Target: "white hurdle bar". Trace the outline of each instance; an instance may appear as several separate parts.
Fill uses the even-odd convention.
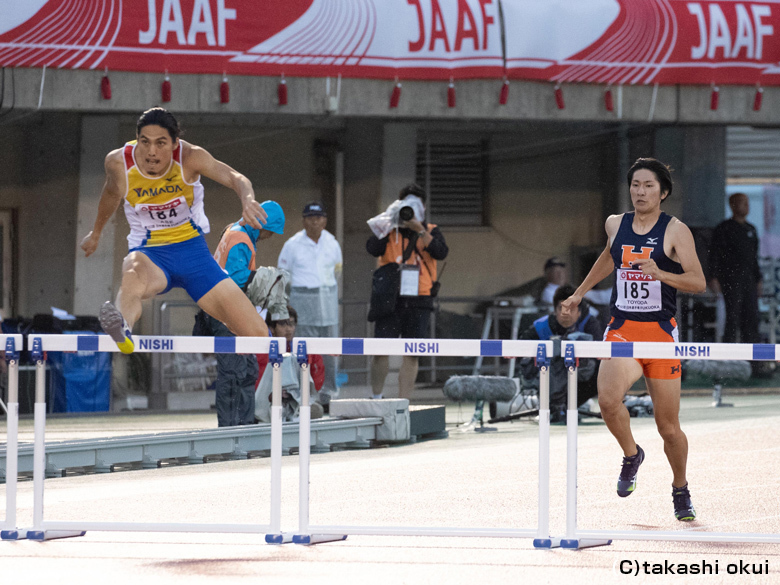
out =
[[[82,535],[89,531],[193,532],[206,533],[241,533],[266,534],[266,541],[281,533],[281,470],[282,448],[281,357],[286,345],[285,338],[217,337],[140,336],[134,336],[135,351],[141,353],[239,353],[246,354],[269,353],[273,367],[273,391],[272,395],[270,524],[167,523],[143,522],[114,522],[44,521],[45,440],[45,351],[76,351],[119,352],[116,344],[107,335],[29,335],[28,347],[36,364],[36,383],[34,421],[35,432],[34,443],[33,481],[34,485],[33,526],[25,532],[29,540],[48,540]],[[16,460],[9,455],[8,460]]]
[[[627,358],[650,359],[680,359],[774,361],[780,353],[776,345],[762,344],[671,343],[667,342],[607,342],[563,341],[562,353],[566,361],[568,373],[567,434],[567,491],[566,536],[561,541],[561,548],[576,549],[612,543],[610,539],[657,541],[738,543],[780,543],[780,534],[709,532],[696,529],[688,529],[677,531],[645,531],[581,530],[577,528],[577,429],[578,425],[577,402],[577,358]]]
[[[293,542],[305,545],[344,539],[349,535],[500,537],[517,537],[534,538],[534,547],[549,548],[558,546],[560,540],[549,535],[549,436],[550,432],[549,391],[549,361],[553,346],[551,341],[467,340],[438,339],[322,338],[294,338],[293,344],[301,369],[301,392],[302,398],[300,418],[299,459],[299,532],[293,536]],[[523,529],[381,526],[311,525],[309,519],[310,419],[308,365],[304,359],[311,354],[327,355],[432,356],[456,356],[461,357],[496,356],[508,358],[535,357],[540,368],[538,507],[537,528]]]
[[[21,334],[0,334],[0,342],[4,354],[1,358],[6,361],[8,368],[8,401],[6,407],[7,428],[6,433],[6,468],[5,473],[6,497],[5,516],[3,521],[0,525],[0,538],[4,540],[18,540],[26,538],[26,531],[17,529],[17,508],[16,504],[18,476],[18,427],[19,413],[18,390],[18,379],[19,353],[23,347],[23,339]]]

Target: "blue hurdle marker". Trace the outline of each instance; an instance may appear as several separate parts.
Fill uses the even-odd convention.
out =
[[[184,523],[88,522],[72,522],[44,521],[45,435],[45,351],[85,351],[118,352],[116,344],[106,335],[29,335],[28,345],[36,365],[35,420],[33,479],[34,487],[33,527],[26,531],[26,538],[33,540],[46,540],[84,535],[88,531],[195,532],[212,533],[239,533],[266,534],[266,541],[271,542],[281,534],[281,466],[282,453],[281,350],[287,347],[285,338],[252,338],[248,337],[226,338],[158,336],[135,336],[136,351],[151,353],[269,353],[269,361],[273,366],[273,377],[271,439],[271,486],[270,523],[266,525],[238,524]],[[8,461],[17,461],[9,452]]]
[[[561,541],[561,548],[575,549],[610,544],[612,539],[697,542],[742,543],[780,543],[780,534],[736,533],[720,533],[689,530],[671,531],[629,531],[581,530],[577,528],[577,432],[578,424],[577,401],[577,369],[576,358],[611,358],[615,357],[665,359],[742,360],[775,360],[780,353],[775,345],[763,344],[672,343],[666,342],[604,342],[564,341],[561,346],[568,372],[567,431],[567,491],[566,536]]]
[[[552,341],[493,340],[309,338],[294,338],[293,343],[301,369],[301,388],[302,400],[300,426],[299,524],[298,533],[293,536],[293,543],[308,544],[343,539],[350,535],[502,537],[518,537],[533,538],[535,547],[548,548],[559,546],[560,539],[551,537],[549,533],[549,365],[548,356],[552,355]],[[333,355],[460,356],[496,356],[508,358],[536,357],[540,369],[539,450],[539,488],[537,529],[503,529],[487,528],[350,526],[312,525],[309,521],[309,485],[310,413],[308,403],[308,365],[304,357],[309,354]]]
[[[22,334],[0,334],[0,343],[4,348],[4,358],[8,366],[8,402],[6,406],[7,429],[6,434],[6,468],[5,472],[6,494],[6,506],[5,517],[0,526],[0,540],[18,540],[26,538],[26,531],[18,529],[16,524],[17,518],[17,508],[16,504],[18,475],[18,426],[19,414],[18,391],[18,376],[19,352],[23,346]]]

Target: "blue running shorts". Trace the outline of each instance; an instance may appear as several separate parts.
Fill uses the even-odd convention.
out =
[[[199,236],[182,242],[158,246],[133,248],[130,252],[139,252],[144,254],[157,266],[162,270],[169,284],[161,294],[167,292],[172,288],[177,287],[185,289],[192,299],[197,302],[216,285],[224,279],[229,278],[227,274],[214,259],[210,252],[203,236]]]

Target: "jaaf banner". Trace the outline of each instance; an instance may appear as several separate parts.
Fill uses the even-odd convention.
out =
[[[309,76],[336,76],[390,79],[500,78],[617,84],[780,84],[780,0],[758,2],[665,0],[0,0],[0,66],[119,70],[149,72]]]

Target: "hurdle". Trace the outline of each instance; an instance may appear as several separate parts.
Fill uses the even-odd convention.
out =
[[[3,358],[6,362],[8,367],[8,402],[6,406],[6,418],[7,422],[6,435],[6,448],[7,458],[5,483],[6,487],[6,497],[5,516],[0,526],[0,539],[19,540],[26,538],[26,531],[17,528],[17,507],[16,502],[18,475],[18,422],[19,418],[18,381],[19,352],[23,346],[23,339],[21,334],[0,334],[0,342],[5,347]]]
[[[13,541],[23,534],[27,539],[40,541],[84,535],[88,531],[165,532],[238,533],[266,534],[266,541],[281,533],[282,408],[281,371],[282,355],[279,348],[286,348],[286,339],[280,338],[223,337],[134,336],[137,353],[239,353],[246,354],[269,353],[269,362],[273,364],[271,452],[270,522],[266,524],[243,524],[191,523],[44,521],[45,431],[46,404],[45,399],[45,363],[47,351],[73,351],[118,352],[116,344],[107,335],[29,335],[28,342],[36,368],[34,419],[33,506],[33,526],[25,531],[6,531],[2,538]],[[15,503],[16,487],[14,482],[10,501]],[[17,459],[9,456],[9,463]]]
[[[495,340],[425,339],[294,338],[293,344],[301,371],[301,388],[299,456],[299,527],[292,539],[294,543],[306,545],[345,539],[349,535],[398,536],[452,536],[471,537],[532,538],[535,548],[550,548],[559,546],[560,540],[549,535],[549,448],[550,426],[549,395],[549,357],[552,353],[552,342]],[[468,357],[491,356],[510,358],[535,357],[540,376],[538,493],[537,528],[502,529],[498,528],[384,526],[312,525],[309,518],[310,414],[307,354],[336,355],[425,356],[431,355]]]
[[[726,344],[704,343],[636,342],[611,342],[563,341],[562,348],[568,375],[567,428],[566,533],[561,542],[561,548],[576,549],[609,544],[613,539],[655,541],[736,543],[780,543],[780,534],[720,532],[706,532],[694,529],[675,531],[650,531],[580,530],[577,526],[577,358],[703,359],[710,360],[776,360],[777,346],[769,344]]]

